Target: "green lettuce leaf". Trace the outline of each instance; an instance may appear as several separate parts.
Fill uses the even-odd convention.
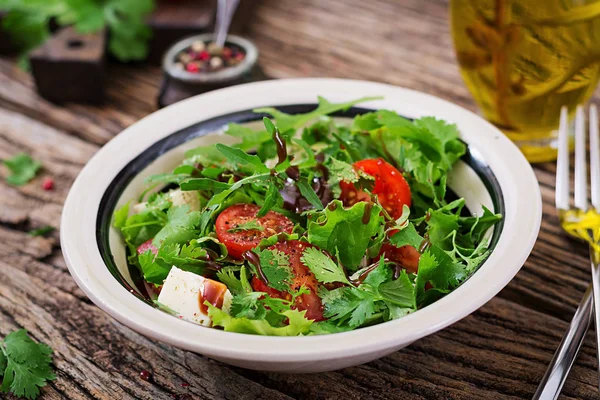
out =
[[[332,254],[336,253],[336,249],[340,249],[340,262],[347,268],[355,270],[362,260],[374,237],[383,234],[384,226],[380,205],[367,206],[367,202],[360,202],[349,208],[344,208],[340,201],[334,200],[322,211],[311,214],[308,224],[308,241]],[[364,213],[368,213],[366,218]]]

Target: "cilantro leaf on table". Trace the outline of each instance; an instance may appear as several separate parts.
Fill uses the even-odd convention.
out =
[[[0,377],[2,377],[2,382],[0,386],[0,392],[7,393],[11,393],[18,397],[24,397],[30,399],[35,399],[39,394],[39,389],[46,385],[47,381],[57,379],[51,368],[52,361],[51,357],[52,349],[44,344],[34,342],[28,335],[26,330],[22,329],[13,332],[7,335],[4,340],[0,342]]]
[[[27,233],[30,236],[44,236],[54,231],[56,229],[52,226],[45,226],[40,228],[32,230]]]
[[[5,159],[3,162],[11,173],[5,180],[11,185],[18,186],[24,185],[33,179],[41,166],[39,162],[34,160],[28,155],[24,153],[20,153],[9,159]]]
[[[377,205],[368,206],[366,202],[360,202],[346,209],[340,201],[334,200],[322,212],[314,212],[310,217],[308,224],[308,241],[334,255],[338,249],[345,249],[340,254],[340,262],[346,267],[352,270],[356,269],[362,260],[374,237],[383,234],[384,227],[381,212],[381,207]]]
[[[269,283],[269,286],[277,290],[286,292],[289,291],[293,278],[292,270],[290,264],[289,257],[284,253],[278,250],[263,249],[261,250],[253,250],[259,257],[262,270]]]
[[[302,262],[312,271],[318,281],[322,283],[329,283],[338,282],[350,285],[350,283],[342,267],[334,262],[330,257],[326,255],[320,250],[314,247],[307,247],[304,251],[301,257]]]

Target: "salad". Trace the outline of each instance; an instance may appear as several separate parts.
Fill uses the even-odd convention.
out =
[[[242,125],[229,124],[225,133],[240,140],[234,147],[218,143],[189,150],[181,164],[171,172],[150,177],[137,205],[129,202],[114,212],[114,225],[119,229],[127,246],[129,267],[139,275],[140,289],[160,308],[186,320],[227,331],[262,335],[293,336],[342,332],[400,318],[443,297],[464,282],[488,256],[486,233],[501,217],[484,207],[480,217],[469,214],[463,198],[456,198],[446,186],[449,171],[466,151],[456,126],[429,116],[410,121],[389,110],[379,110],[358,115],[344,124],[329,116],[371,98],[336,104],[319,97],[318,106],[310,113],[289,115],[271,107],[254,110],[264,116],[264,129],[254,130]]]

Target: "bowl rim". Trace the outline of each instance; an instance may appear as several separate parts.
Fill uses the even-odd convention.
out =
[[[151,114],[123,131],[103,147],[87,164],[74,182],[65,202],[61,222],[61,244],[66,262],[75,281],[94,303],[119,321],[141,333],[170,344],[207,355],[236,359],[273,362],[310,361],[379,352],[404,345],[437,331],[466,316],[483,305],[499,292],[521,268],[536,241],[541,221],[541,195],[535,174],[517,147],[496,128],[472,112],[434,96],[386,84],[342,79],[320,78],[301,78],[251,83],[219,90],[185,100]],[[385,96],[381,99],[360,104],[366,108],[389,108],[411,118],[430,115],[456,123],[464,140],[479,152],[498,180],[505,199],[504,228],[493,252],[472,277],[450,294],[427,307],[400,319],[348,332],[326,335],[302,337],[280,337],[247,335],[205,328],[173,317],[140,301],[121,285],[107,269],[96,243],[96,219],[101,198],[116,174],[128,163],[156,141],[195,123],[221,115],[251,108],[314,102],[318,94],[333,102],[344,101],[365,96]],[[123,156],[123,149],[130,149]]]

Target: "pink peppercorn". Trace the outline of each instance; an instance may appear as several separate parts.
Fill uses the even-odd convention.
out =
[[[48,191],[50,191],[54,189],[54,180],[51,178],[45,178],[42,183],[42,186],[43,190]]]
[[[199,68],[197,64],[193,63],[189,63],[186,65],[186,69],[189,73],[190,72],[194,73],[199,71]]]
[[[198,58],[198,59],[202,61],[206,61],[206,60],[210,59],[210,53],[207,51],[203,51],[199,53]]]

